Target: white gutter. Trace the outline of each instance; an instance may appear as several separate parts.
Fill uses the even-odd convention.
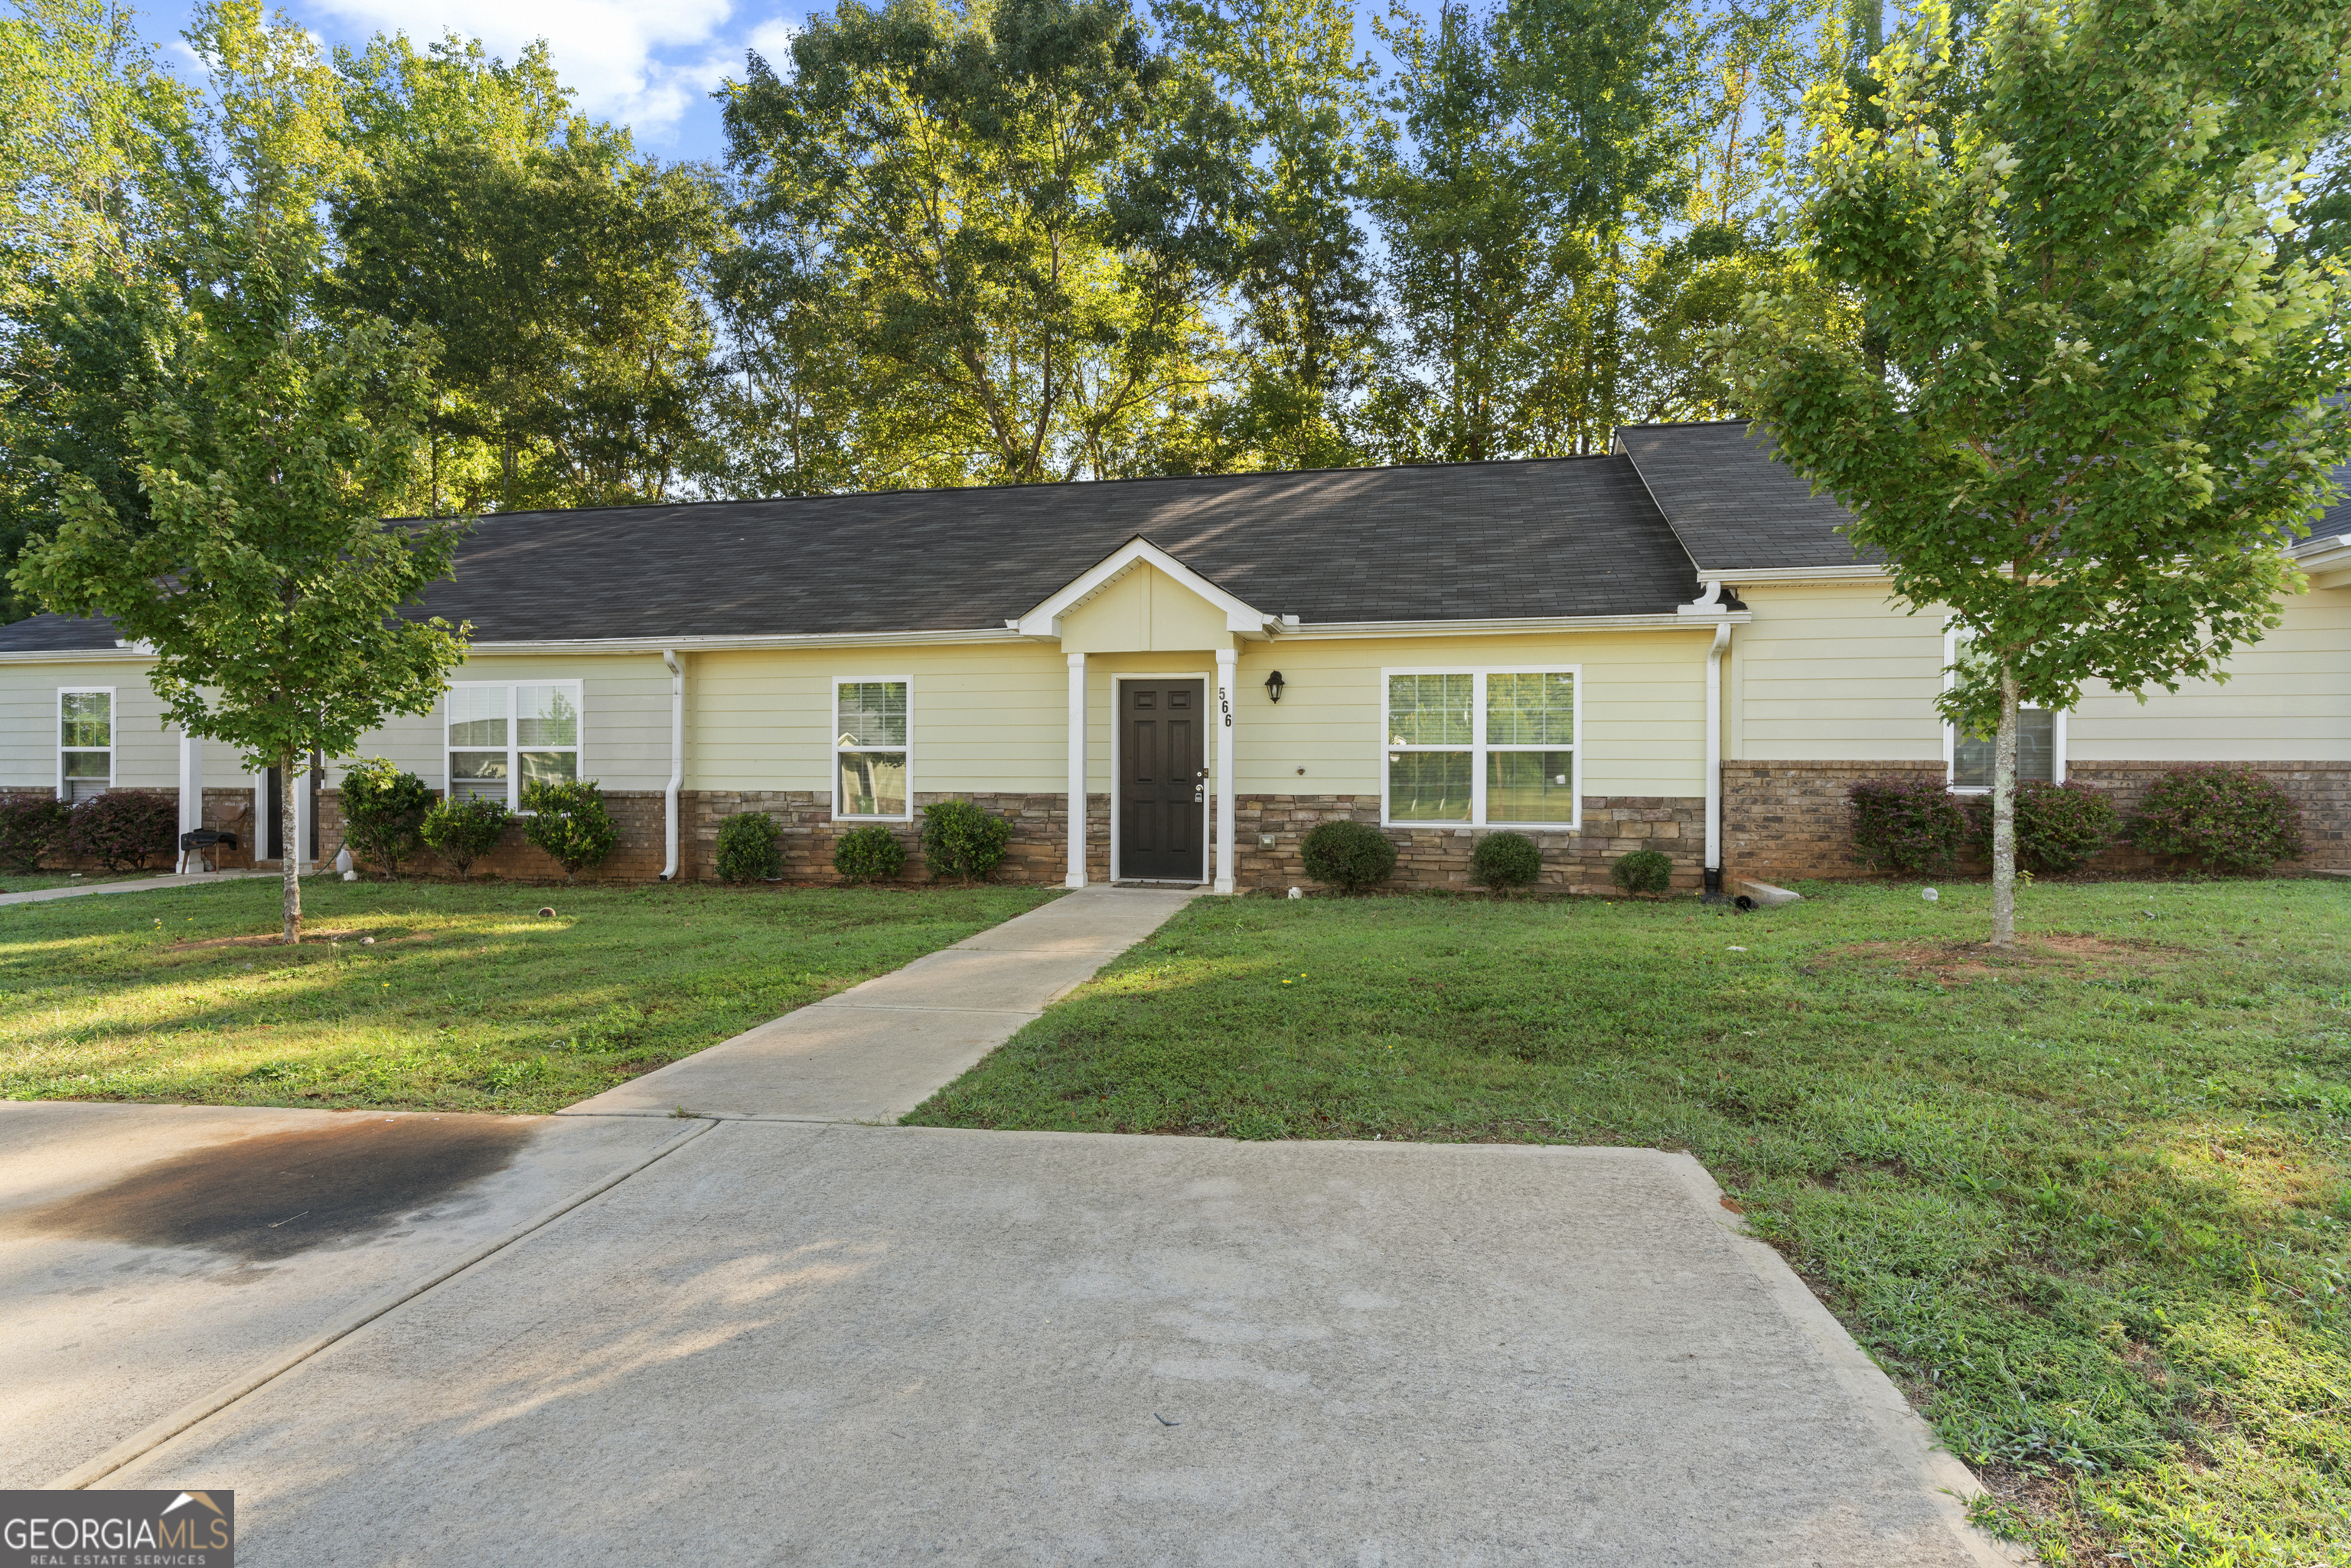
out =
[[[1721,814],[1722,718],[1720,702],[1720,662],[1731,638],[1729,622],[1719,622],[1707,658],[1706,690],[1706,778],[1704,892],[1719,895],[1722,891]]]
[[[675,649],[664,648],[661,653],[671,676],[671,770],[664,792],[666,864],[659,879],[665,883],[674,880],[680,868],[680,797],[684,768],[684,685],[682,663]]]
[[[1850,566],[1762,569],[1706,569],[1702,575],[1733,580],[1743,586],[1750,583],[1865,581],[1888,580],[1892,575],[1886,569],[1864,563]]]
[[[1510,618],[1467,618],[1458,620],[1338,622],[1291,624],[1286,619],[1269,628],[1278,634],[1279,640],[1520,634],[1651,630],[1687,632],[1694,629],[1689,619],[1676,612],[1644,614]],[[1752,617],[1746,612],[1732,612],[1726,618],[1735,623],[1746,623]]]

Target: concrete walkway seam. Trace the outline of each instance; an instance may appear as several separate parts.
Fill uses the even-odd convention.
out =
[[[1963,1549],[1984,1568],[2017,1568],[2039,1559],[1991,1536],[1968,1519],[1967,1502],[1986,1490],[1968,1467],[1936,1440],[1932,1428],[1775,1249],[1749,1232],[1736,1213],[1725,1207],[1726,1195],[1700,1161],[1686,1151],[1667,1156],[1701,1210],[1732,1236],[1736,1251],[1773,1298],[1782,1312],[1816,1348],[1890,1448],[1909,1461]]]
[[[711,1119],[696,1119],[696,1124],[637,1161],[606,1176],[517,1227],[400,1289],[364,1304],[294,1349],[248,1370],[245,1375],[164,1416],[82,1466],[46,1484],[44,1490],[76,1490],[87,1489],[265,1385],[373,1321],[497,1253],[672,1154],[717,1124]]]
[[[273,880],[282,880],[277,872],[226,871],[203,873],[166,873],[114,883],[99,883],[79,887],[70,886],[0,894],[0,906],[52,901],[59,899],[104,894],[117,894],[168,888],[201,887],[220,883],[265,877]]]

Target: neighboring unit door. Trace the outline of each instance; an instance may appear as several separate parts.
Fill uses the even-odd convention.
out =
[[[266,772],[268,806],[266,827],[266,860],[283,860],[285,841],[284,794],[281,771],[272,767]],[[305,859],[315,861],[318,855],[319,822],[319,790],[321,770],[317,754],[313,754],[312,766],[303,778],[309,790],[308,835],[309,841]]]
[[[1136,680],[1120,681],[1120,879],[1197,882],[1204,879],[1204,684],[1201,680]]]

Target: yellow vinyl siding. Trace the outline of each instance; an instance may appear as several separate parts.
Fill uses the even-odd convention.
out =
[[[10,738],[0,764],[0,789],[49,792],[56,788],[58,738],[57,695],[60,688],[115,688],[111,727],[116,787],[172,789],[178,784],[179,735],[162,722],[162,706],[146,682],[147,663],[131,660],[63,661],[0,664],[0,732]]]
[[[1210,648],[1223,643],[1228,636],[1225,613],[1172,578],[1146,563],[1138,563],[1092,598],[1059,617],[1060,643],[1062,653],[1185,652]]]
[[[1740,587],[1740,597],[1753,614],[1752,623],[1733,629],[1729,664],[1731,721],[1726,734],[1726,756],[1745,760],[1933,760],[1943,756],[1942,728],[1932,705],[1942,685],[1944,617],[1938,612],[1907,616],[1887,601],[1883,583],[1803,583]]]
[[[1943,728],[1933,706],[1942,688],[1946,617],[1938,608],[1907,616],[1878,584],[1769,584],[1740,590],[1755,619],[1733,632],[1728,756],[1745,760],[1940,760]],[[2232,660],[2228,682],[2187,683],[2178,694],[2151,690],[2145,704],[2093,683],[2067,720],[2068,764],[2106,761],[2321,761],[2351,758],[2351,591],[2318,590],[2282,601],[2282,626]]]
[[[1378,794],[1384,757],[1382,730],[1383,668],[1582,668],[1576,724],[1584,795],[1691,796],[1703,793],[1705,661],[1713,626],[1680,632],[1287,641],[1243,644],[1237,674],[1236,785],[1238,793]],[[1287,682],[1279,705],[1270,702],[1262,682],[1277,667]]]
[[[612,790],[657,790],[666,786],[670,766],[670,682],[659,654],[651,653],[615,654],[480,654],[452,674],[452,682],[515,683],[579,681],[581,686],[580,776]],[[434,789],[445,789],[444,698],[423,716],[395,716],[385,726],[362,737],[354,757],[382,757],[420,777]],[[330,788],[339,782],[343,768],[330,762],[326,780]]]
[[[2151,691],[2145,705],[2098,685],[2089,688],[2068,721],[2067,755],[2072,762],[2134,760],[2226,761],[2230,760],[2331,761],[2351,759],[2351,590],[2317,590],[2283,601],[2283,623],[2258,644],[2235,655],[2227,683],[2185,683],[2177,694]]]
[[[1066,665],[1061,649],[1045,642],[892,647],[712,653],[688,655],[688,788],[705,789],[829,791],[831,787],[832,683],[835,679],[909,678],[913,787],[916,793],[1058,792],[1065,788]]]

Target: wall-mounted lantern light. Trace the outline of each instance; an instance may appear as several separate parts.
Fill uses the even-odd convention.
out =
[[[1286,683],[1280,672],[1277,670],[1269,674],[1264,684],[1270,701],[1276,703],[1280,701],[1282,690]]]

